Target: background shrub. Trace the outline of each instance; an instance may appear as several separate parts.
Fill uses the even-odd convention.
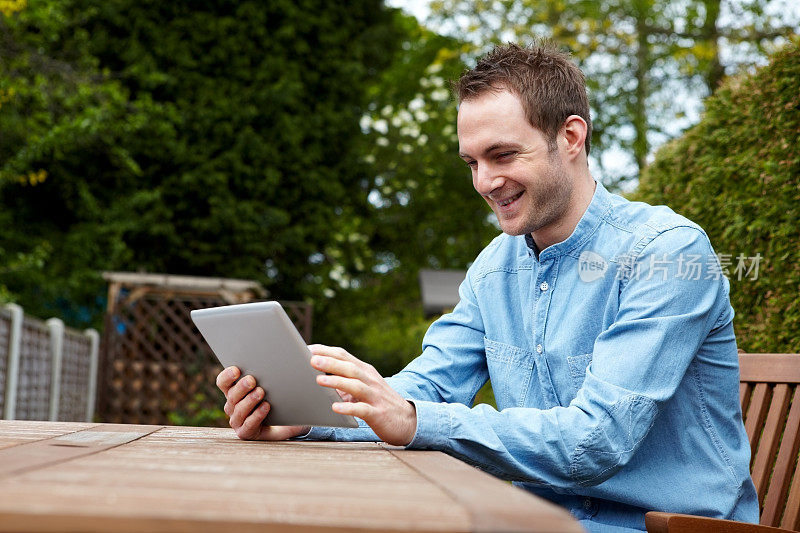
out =
[[[800,47],[796,41],[776,55],[768,66],[751,75],[732,78],[706,101],[706,110],[701,122],[657,152],[654,162],[643,173],[634,198],[654,204],[663,203],[698,223],[707,231],[717,254],[730,254],[728,272],[731,283],[731,300],[736,313],[735,324],[739,346],[749,352],[800,352],[800,252],[800,108]],[[737,256],[751,258],[761,254],[758,275],[736,272]]]

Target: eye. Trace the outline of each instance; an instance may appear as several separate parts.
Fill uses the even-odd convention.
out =
[[[474,160],[465,160],[465,162],[469,167],[474,169],[477,168],[478,163]]]
[[[506,152],[502,152],[497,155],[497,159],[500,160],[504,160],[508,159],[512,157],[517,153],[513,151],[508,151]]]

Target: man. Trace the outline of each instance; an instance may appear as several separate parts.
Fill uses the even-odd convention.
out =
[[[312,439],[381,440],[400,445],[444,451],[569,509],[590,531],[644,530],[644,513],[650,510],[681,512],[755,522],[759,519],[757,497],[749,473],[749,443],[743,427],[738,399],[738,359],[726,278],[703,229],[667,208],[628,202],[592,180],[587,163],[591,125],[583,75],[568,57],[546,44],[526,48],[510,45],[496,48],[457,81],[459,154],[471,169],[474,187],[494,210],[503,232],[477,257],[460,288],[460,304],[433,324],[424,338],[422,354],[397,375],[385,380],[371,367],[339,348],[312,345],[312,366],[331,375],[319,375],[318,384],[338,389],[344,401],[333,405],[335,412],[357,416],[364,422],[359,430],[264,426],[269,407],[251,376],[234,384],[240,373],[234,368],[225,369],[216,381],[227,397],[225,411],[239,436],[246,439],[283,439],[302,435]],[[470,406],[487,377],[492,379],[498,410],[486,405]]]

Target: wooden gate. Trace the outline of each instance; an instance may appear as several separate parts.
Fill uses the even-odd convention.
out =
[[[225,399],[215,386],[215,378],[221,367],[191,320],[190,311],[195,309],[262,300],[268,295],[256,281],[115,272],[103,274],[110,284],[98,386],[98,413],[102,422],[149,424],[175,423],[176,413],[199,424],[203,413],[218,413]],[[281,302],[306,341],[310,342],[312,311],[310,305],[298,302]]]

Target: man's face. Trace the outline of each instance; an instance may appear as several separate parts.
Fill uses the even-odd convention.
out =
[[[549,146],[545,135],[528,122],[520,100],[515,94],[505,90],[500,92],[489,92],[461,103],[458,113],[457,128],[459,143],[459,154],[470,166],[475,189],[482,195],[494,212],[503,231],[511,235],[521,235],[558,224],[569,208],[573,187],[573,180],[564,169],[557,146]]]

